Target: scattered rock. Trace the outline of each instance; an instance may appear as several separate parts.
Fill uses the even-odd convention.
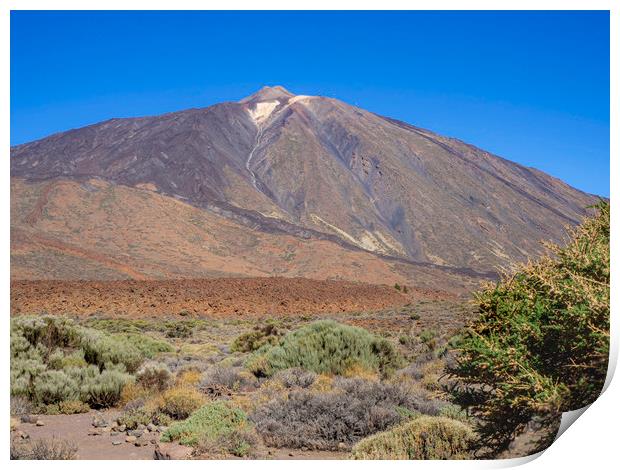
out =
[[[123,432],[127,431],[126,430],[126,425],[122,424],[124,425],[120,425],[116,426],[116,431]]]
[[[341,450],[346,450],[347,448],[346,444],[342,442],[338,443],[338,449]]]
[[[126,433],[130,436],[140,437],[143,435],[143,431],[141,430],[131,430]]]
[[[151,438],[153,439],[150,439],[150,443],[155,444],[159,443],[157,442],[159,441],[155,438]]]
[[[22,423],[34,424],[36,423],[38,419],[36,417],[29,415],[22,415],[20,419]]]
[[[102,435],[102,431],[99,429],[95,429],[88,432],[88,435],[93,436],[97,436]]]
[[[116,445],[115,446],[123,444],[122,443],[122,441],[118,440],[114,440],[113,442],[112,440],[112,445]]]
[[[133,435],[130,435],[125,438],[125,441],[129,443],[135,442],[137,441],[137,437]]]
[[[146,429],[146,426],[143,424],[138,424],[137,426],[137,430],[142,430]]]
[[[24,431],[20,430],[17,431],[17,436],[21,438],[22,439],[28,439],[30,437],[28,433]]]
[[[117,431],[111,431],[110,434],[110,436],[118,436],[120,433]]]
[[[295,456],[294,455],[291,451],[288,455],[291,457]]]
[[[161,426],[157,426],[159,427],[157,428],[159,432],[163,433],[167,431],[168,427],[163,425],[159,425]]]
[[[43,421],[39,420],[37,420],[35,424],[37,426],[43,426],[46,424]]]
[[[149,423],[147,426],[147,430],[152,432],[157,430],[157,426],[152,423]]]

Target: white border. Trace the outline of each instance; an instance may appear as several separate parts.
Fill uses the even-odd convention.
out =
[[[255,1],[229,0],[225,3],[190,0],[167,1],[163,0],[89,0],[87,4],[82,0],[58,0],[54,1],[34,0],[8,0],[1,4],[0,31],[1,42],[0,63],[5,65],[4,72],[0,78],[4,92],[1,135],[4,160],[2,176],[3,197],[0,204],[4,224],[1,234],[5,250],[2,254],[2,302],[5,325],[2,350],[4,367],[0,389],[3,399],[4,426],[0,428],[3,460],[8,461],[9,425],[9,344],[8,339],[9,297],[10,208],[9,199],[10,177],[9,172],[10,124],[10,57],[10,20],[9,13],[11,9],[36,10],[58,9],[95,10],[205,9],[222,10],[267,9],[300,10],[344,9],[383,10],[461,10],[465,9],[478,10],[611,10],[611,125],[610,148],[611,182],[610,197],[618,183],[618,137],[620,133],[617,116],[619,107],[618,84],[619,8],[615,2],[599,0],[582,1],[572,0],[559,1],[547,0],[506,0],[502,1],[480,0],[463,1],[453,0],[420,1],[388,0],[373,2],[366,0],[300,0],[296,1],[272,0]],[[557,468],[602,469],[616,467],[618,460],[617,422],[620,417],[620,387],[615,379],[603,395],[550,448],[535,459],[528,458],[509,461],[423,462],[391,462],[387,465],[403,468],[429,468],[437,466],[455,468],[499,468],[528,463],[528,468],[547,469],[551,466]],[[199,467],[216,465],[220,468],[245,468],[249,465],[258,468],[315,468],[317,461],[181,461],[176,461],[173,465]],[[618,357],[617,292],[612,288],[612,350],[611,363],[615,366]],[[619,223],[614,206],[612,213],[612,286],[617,276],[618,257],[617,252]],[[320,463],[321,467],[378,468],[386,463],[351,461],[325,461]],[[44,464],[48,468],[82,467],[85,462],[24,462],[14,461],[9,464],[18,468]],[[124,461],[114,465],[142,468],[153,464],[147,461]],[[99,469],[110,465],[110,461],[92,461],[89,465]]]

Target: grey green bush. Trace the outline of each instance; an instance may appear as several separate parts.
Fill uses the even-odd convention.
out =
[[[443,417],[433,417],[423,416],[391,429],[366,438],[355,445],[352,450],[352,458],[357,459],[403,460],[428,460],[432,459],[451,460],[465,459],[470,458],[470,447],[476,436],[471,428],[462,422]]]
[[[175,423],[168,428],[162,436],[162,441],[166,442],[175,441],[179,441],[181,444],[193,446],[198,444],[201,440],[208,439],[215,440],[231,434],[236,431],[248,429],[249,425],[245,413],[241,410],[221,401],[215,401],[205,405],[197,410],[188,418],[184,421]]]
[[[85,328],[68,319],[59,317],[45,317],[22,316],[11,319],[11,396],[28,398],[35,406],[49,406],[63,402],[82,401],[94,407],[112,406],[118,400],[122,387],[133,379],[127,372],[135,371],[144,358],[139,350],[123,340],[89,328]]]
[[[364,329],[338,323],[331,320],[317,321],[285,335],[276,346],[265,345],[252,356],[245,365],[257,376],[271,376],[278,371],[296,367],[322,374],[341,375],[354,368],[360,368],[388,375],[402,364],[402,358],[391,343],[387,340],[374,335]]]

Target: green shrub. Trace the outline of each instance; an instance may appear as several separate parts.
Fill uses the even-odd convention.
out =
[[[81,396],[80,386],[78,382],[64,372],[65,371],[48,370],[38,376],[34,383],[33,397],[35,402],[43,404],[50,404],[68,400],[78,400]]]
[[[475,438],[474,432],[464,423],[444,417],[429,417],[425,416],[413,420],[387,431],[365,438],[353,447],[352,455],[354,459],[399,460],[415,460],[448,459],[453,460],[470,458],[469,449]]]
[[[139,348],[131,344],[127,338],[113,337],[103,332],[83,327],[68,319],[59,317],[40,317],[22,316],[11,319],[11,395],[27,397],[35,405],[51,405],[69,401],[85,401],[96,407],[113,405],[118,399],[120,387],[131,379],[125,372],[134,372],[143,361],[144,355]]]
[[[458,363],[452,367],[452,375],[468,386],[455,390],[455,399],[465,407],[469,407],[480,423],[481,442],[491,450],[491,457],[507,448],[516,435],[523,431],[534,417],[549,423],[549,435],[539,443],[538,450],[544,449],[553,438],[552,424],[562,412],[582,408],[592,403],[598,396],[606,379],[609,351],[610,282],[609,220],[610,208],[607,202],[597,204],[598,216],[588,219],[571,233],[572,240],[564,247],[550,246],[553,255],[522,267],[518,271],[476,295],[480,316],[460,341]]]
[[[194,446],[202,440],[207,439],[216,440],[224,436],[228,436],[236,431],[249,428],[246,416],[244,412],[237,408],[232,407],[221,401],[216,401],[207,404],[197,410],[187,419],[181,422],[175,423],[168,428],[162,436],[162,442],[178,441],[184,445]]]
[[[312,323],[284,336],[276,347],[264,346],[249,359],[247,366],[256,376],[270,376],[280,370],[297,367],[318,373],[342,375],[353,368],[360,368],[388,375],[402,363],[402,359],[390,342],[363,329],[342,324],[329,320],[325,320]]]
[[[116,370],[105,370],[94,377],[90,377],[85,380],[82,386],[82,391],[86,402],[93,407],[97,408],[113,406],[119,401],[123,387],[134,379],[130,375]]]

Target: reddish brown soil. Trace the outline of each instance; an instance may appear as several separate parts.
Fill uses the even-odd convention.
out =
[[[393,287],[341,281],[324,281],[296,278],[245,278],[241,279],[222,278],[218,279],[150,281],[15,281],[11,283],[11,314],[37,314],[41,313],[75,315],[101,314],[133,317],[179,315],[202,316],[229,316],[300,315],[377,310],[402,306],[416,299],[435,299],[444,297],[442,293],[409,289],[408,295],[398,291]]]

